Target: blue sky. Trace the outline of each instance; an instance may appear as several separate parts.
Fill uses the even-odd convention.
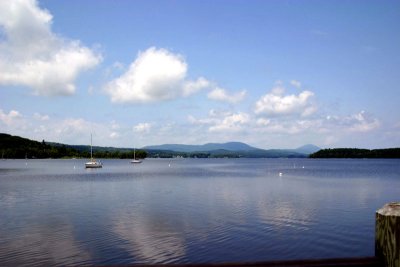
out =
[[[354,147],[373,148],[398,147],[400,143],[400,52],[400,1],[142,1],[55,1],[11,0],[0,2],[0,131],[41,141],[45,140],[73,144],[88,144],[92,132],[95,145],[128,147],[170,143],[201,144],[209,142],[241,141],[262,148],[293,148],[309,143],[324,147]]]

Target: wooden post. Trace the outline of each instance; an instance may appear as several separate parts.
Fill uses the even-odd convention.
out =
[[[375,256],[381,259],[385,266],[390,267],[400,267],[400,202],[394,202],[383,205],[383,207],[376,212],[375,239]]]

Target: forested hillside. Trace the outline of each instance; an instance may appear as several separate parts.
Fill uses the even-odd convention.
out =
[[[311,158],[400,158],[400,148],[376,149],[371,150],[367,149],[345,148],[336,148],[334,149],[324,149],[317,151],[319,152],[314,153],[309,156]]]
[[[80,158],[90,158],[90,146],[73,146],[55,143],[49,143],[44,140],[41,142],[35,141],[17,136],[12,136],[8,134],[0,133],[0,152],[2,158],[11,158],[15,159],[26,158],[73,158],[71,157]],[[133,149],[123,149],[119,150],[115,148],[109,149],[105,148],[93,147],[93,156],[97,158],[133,158],[134,154]],[[145,151],[140,150],[136,152],[136,158],[145,158],[147,155]]]

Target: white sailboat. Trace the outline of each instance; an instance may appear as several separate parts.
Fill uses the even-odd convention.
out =
[[[143,162],[141,160],[137,159],[136,160],[135,149],[134,147],[134,157],[132,161],[131,159],[131,163],[133,164],[137,164]]]
[[[85,163],[85,168],[102,168],[102,163],[98,161],[97,161],[93,158],[92,143],[92,133],[91,135],[91,157],[90,161]]]

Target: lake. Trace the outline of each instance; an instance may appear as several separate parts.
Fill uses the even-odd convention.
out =
[[[375,211],[388,202],[399,201],[400,193],[400,160],[396,159],[166,159],[145,159],[142,164],[133,165],[127,160],[103,160],[103,169],[84,169],[85,160],[0,160],[0,266],[85,265],[115,265],[141,263],[194,263],[239,262],[291,259],[374,256],[374,237]]]

